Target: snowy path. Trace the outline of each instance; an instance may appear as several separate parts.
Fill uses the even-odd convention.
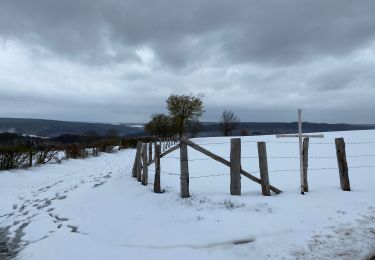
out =
[[[19,246],[23,249],[18,255],[19,259],[173,259],[278,259],[365,259],[375,252],[375,169],[360,169],[351,172],[352,192],[342,192],[339,188],[337,171],[312,172],[309,179],[311,191],[305,196],[298,195],[298,172],[270,174],[271,183],[284,191],[281,195],[268,197],[261,196],[259,186],[243,178],[243,196],[228,196],[228,176],[192,179],[190,184],[192,197],[188,199],[180,199],[178,195],[179,187],[178,176],[162,175],[162,185],[167,191],[162,194],[154,194],[150,186],[144,187],[130,177],[134,154],[133,149],[94,158],[67,161],[60,165],[48,165],[34,169],[0,173],[0,220],[2,229],[7,228],[15,243],[20,237]],[[190,165],[191,176],[228,171],[215,162],[197,160]],[[175,153],[162,162],[162,170],[169,172],[178,172],[178,160],[172,159],[179,154]],[[287,168],[284,161],[270,160],[270,169],[278,167]],[[319,146],[315,149],[312,145],[311,154],[330,154]],[[214,146],[215,152],[224,154],[229,148]],[[190,158],[199,158],[199,154],[189,150]],[[280,152],[294,151],[295,147],[284,147]],[[279,152],[275,147],[270,146],[269,154]],[[243,164],[257,166],[254,162],[248,160]],[[244,151],[253,151],[253,147],[244,147]],[[375,130],[370,137],[375,140]],[[324,165],[315,165],[312,159],[311,167]],[[355,140],[357,132],[350,137]],[[153,175],[150,168],[150,182]]]
[[[12,256],[17,251],[17,247],[23,247],[40,241],[49,237],[56,232],[67,230],[74,233],[80,233],[79,228],[76,224],[59,209],[59,205],[64,205],[63,201],[67,199],[70,195],[82,192],[89,193],[91,189],[97,188],[109,181],[113,174],[111,165],[115,156],[106,154],[99,160],[92,158],[85,160],[74,160],[66,162],[62,165],[48,165],[26,171],[22,170],[6,173],[1,177],[3,182],[1,186],[3,196],[1,200],[2,205],[0,213],[1,226],[3,227],[3,241],[6,232],[17,234],[16,239],[12,238],[8,254],[4,250],[4,255]],[[125,168],[127,162],[123,161],[123,166],[116,164],[116,170],[118,171]],[[21,239],[24,241],[19,241],[24,232],[26,235]],[[121,159],[128,161],[126,156]],[[27,231],[32,230],[30,234]]]

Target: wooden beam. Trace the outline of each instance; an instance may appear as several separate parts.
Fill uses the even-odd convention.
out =
[[[220,162],[229,167],[231,166],[229,161],[226,160],[216,155],[202,147],[189,140],[186,140],[186,142],[189,146],[198,151],[206,155],[219,162]]]
[[[230,167],[230,162],[216,155],[202,147],[189,140],[186,140],[186,142],[189,146],[198,151],[208,156],[217,161],[222,163],[227,166]],[[261,180],[258,178],[249,173],[242,169],[241,170],[241,174],[253,181],[259,184],[261,184]],[[282,191],[271,185],[270,186],[270,190],[271,190],[277,194],[280,194]]]
[[[177,145],[164,152],[160,154],[160,158],[162,158],[171,153],[174,151],[175,151],[180,148],[179,145]],[[148,166],[155,162],[155,159],[151,160],[148,164]]]

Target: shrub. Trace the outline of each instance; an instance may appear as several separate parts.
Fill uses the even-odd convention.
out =
[[[59,151],[63,149],[62,148],[58,146],[54,145],[41,145],[43,146],[38,146],[36,149],[35,155],[36,157],[36,164],[41,165],[41,164],[45,164],[49,162],[55,161],[56,162],[60,162],[60,160],[58,157]]]
[[[0,170],[7,170],[24,167],[28,167],[30,164],[30,154],[32,154],[32,150],[29,148],[20,146],[17,146],[13,147],[0,147]]]

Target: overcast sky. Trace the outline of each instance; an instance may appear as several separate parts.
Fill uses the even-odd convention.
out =
[[[298,107],[304,108],[304,120],[321,122],[375,123],[375,0],[352,1],[340,0],[263,0],[188,0],[133,0],[0,0],[0,117],[15,117],[38,118],[78,121],[113,122],[146,122],[153,113],[165,112],[165,99],[171,94],[204,93],[205,112],[202,121],[218,121],[223,110],[228,109],[238,114],[242,121],[295,121]]]

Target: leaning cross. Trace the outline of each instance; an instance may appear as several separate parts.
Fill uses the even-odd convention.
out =
[[[302,132],[302,118],[301,120],[302,110],[300,109],[298,109],[298,134],[277,134],[276,136],[277,138],[290,137],[298,137],[299,139],[299,148],[300,168],[301,188],[301,194],[304,194],[304,190],[303,172],[303,146],[302,141],[303,143],[303,138],[310,138],[308,137],[315,138],[322,138],[325,136],[321,134],[316,135],[312,135],[304,134]]]

